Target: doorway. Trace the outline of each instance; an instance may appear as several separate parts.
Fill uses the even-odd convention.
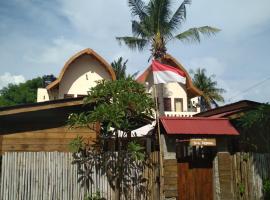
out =
[[[212,171],[213,165],[213,147],[197,147],[199,146],[192,147],[188,146],[183,148],[188,148],[185,154],[178,156],[178,162],[177,166],[178,170],[178,196],[179,200],[213,200],[213,169]]]

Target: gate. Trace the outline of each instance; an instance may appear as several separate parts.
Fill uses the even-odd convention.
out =
[[[180,145],[178,145],[177,155],[178,161],[178,196],[179,200],[213,200],[213,160],[215,152],[215,148],[211,147],[203,146],[191,146],[187,144],[183,143]]]

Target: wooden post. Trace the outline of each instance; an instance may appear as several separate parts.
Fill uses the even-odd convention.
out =
[[[158,132],[159,149],[159,160],[160,168],[159,172],[160,178],[160,194],[159,196],[160,200],[163,200],[164,192],[164,180],[163,157],[162,153],[163,151],[163,146],[161,140],[160,126],[159,117],[159,111],[157,98],[158,98],[156,86],[154,83],[154,95],[155,99],[156,113],[157,126]]]

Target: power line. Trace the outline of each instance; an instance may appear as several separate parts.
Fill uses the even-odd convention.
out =
[[[267,81],[270,80],[270,75],[269,77],[259,82],[252,85],[244,90],[243,90],[239,92],[228,100],[229,103],[232,99],[233,99],[241,94],[251,91],[251,89],[253,89],[261,85]]]

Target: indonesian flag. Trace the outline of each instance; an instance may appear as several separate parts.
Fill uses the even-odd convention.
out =
[[[186,76],[184,72],[177,68],[164,64],[161,63],[155,60],[153,60],[152,63],[152,68],[154,80],[154,84],[164,83],[175,82],[179,82],[185,84],[186,82]]]

